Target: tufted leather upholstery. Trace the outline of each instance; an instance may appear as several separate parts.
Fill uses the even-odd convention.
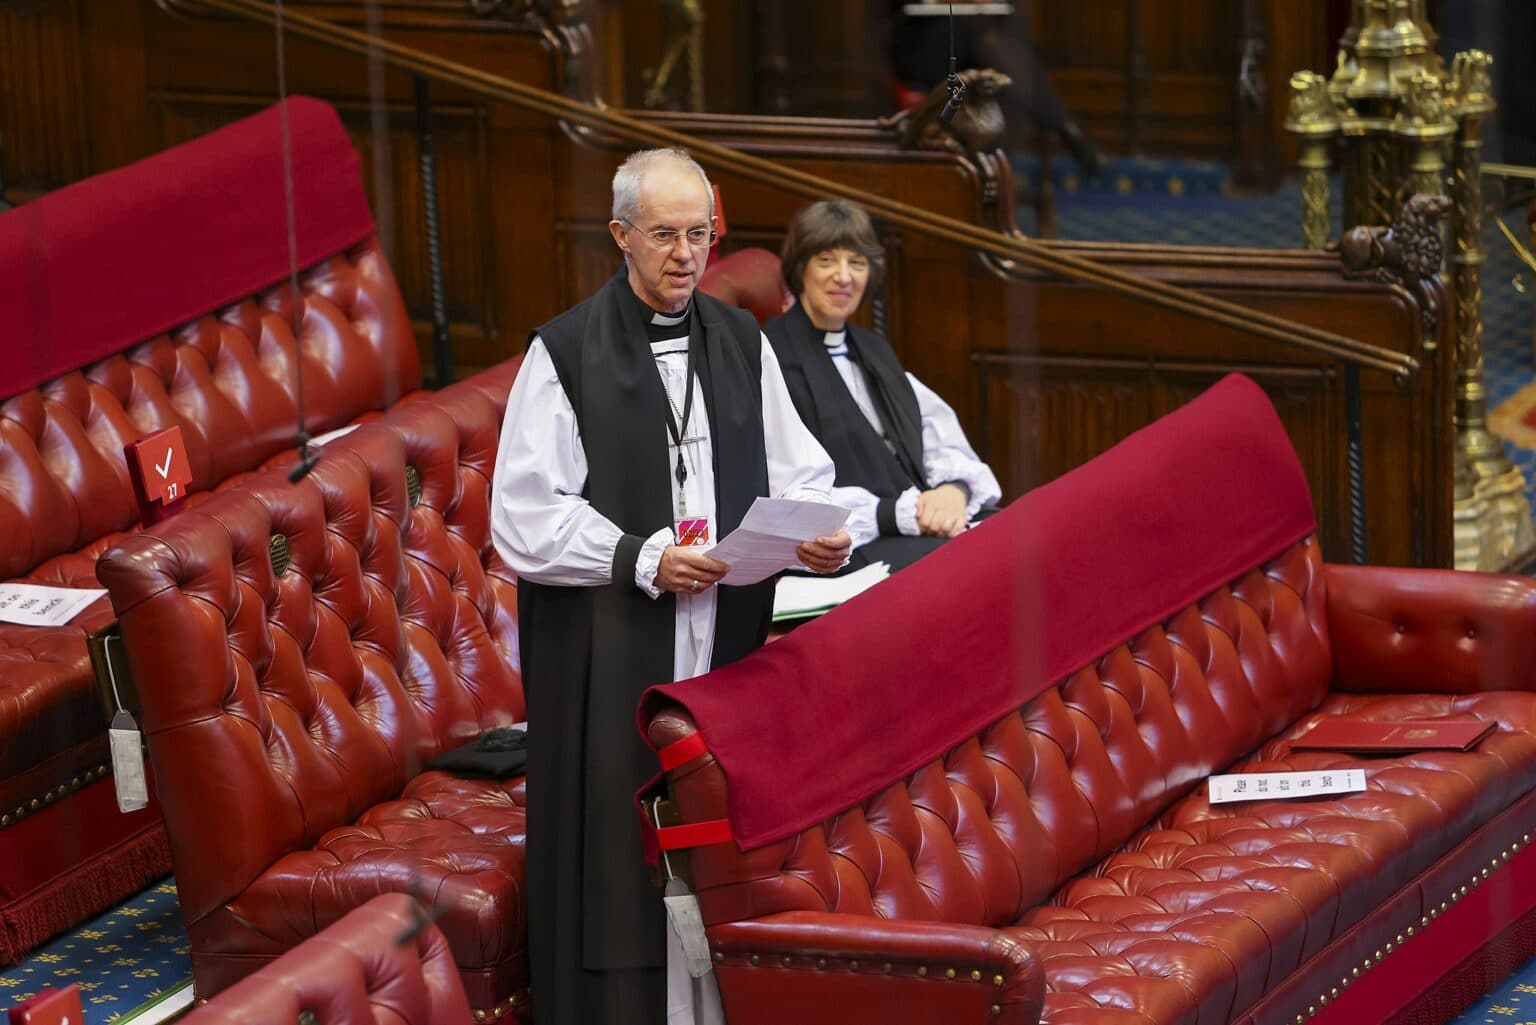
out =
[[[1516,578],[1326,567],[1310,539],[1111,651],[936,761],[816,828],[743,854],[733,843],[696,848],[687,857],[717,957],[722,992],[732,1025],[743,1022],[1042,1021],[1053,1025],[1235,1021],[1260,1004],[1286,1022],[1338,977],[1330,958],[1381,942],[1403,924],[1376,926],[1376,939],[1351,932],[1379,909],[1405,898],[1413,922],[1433,867],[1536,787],[1536,668],[1528,632],[1536,588]],[[1337,753],[1292,751],[1288,741],[1323,717],[1392,720],[1468,714],[1499,725],[1472,753],[1425,753],[1368,762],[1370,790],[1329,799],[1210,806],[1200,785],[1211,772],[1359,767],[1360,759]],[[709,755],[671,772],[672,793],[686,822],[724,818],[727,782]],[[685,715],[667,711],[652,720],[651,738],[659,747],[693,731]],[[932,981],[943,965],[973,982],[936,993]],[[1489,643],[1469,661],[1468,631]],[[1410,689],[1388,687],[1392,671],[1402,672]],[[1342,692],[1355,679],[1376,693]],[[1273,996],[1288,981],[1296,994]]]
[[[285,283],[0,403],[0,537],[0,578],[72,586],[94,586],[94,559],[138,520],[122,446],[150,431],[180,425],[194,473],[193,491],[205,491],[291,449],[296,413],[290,291]],[[312,431],[328,430],[387,405],[419,386],[419,362],[409,320],[377,239],[371,239],[308,270],[300,279],[306,417]],[[93,693],[83,636],[112,619],[105,600],[65,627],[50,631],[0,625],[0,658],[9,670],[0,677],[0,796],[9,796],[5,782],[47,759],[62,757],[57,773],[28,787],[45,791],[105,758],[104,724]]]
[[[751,311],[761,326],[778,316],[796,302],[782,279],[779,256],[762,247],[749,247],[731,253],[710,263],[700,281],[700,290],[724,302]]]
[[[445,939],[436,925],[425,923],[416,930],[420,915],[410,898],[400,895],[380,896],[352,912],[289,953],[192,1012],[183,1021],[190,1025],[295,1025],[306,1011],[322,1023],[374,1023],[378,1025],[470,1025],[472,1016]]]
[[[432,395],[400,404],[381,419],[326,445],[317,469],[296,486],[279,473],[254,477],[146,533],[126,539],[103,558],[98,571],[119,614],[143,704],[142,721],[161,790],[200,996],[215,992],[376,894],[406,890],[430,905],[451,944],[474,1007],[501,1008],[526,987],[522,782],[471,781],[421,770],[424,761],[489,729],[525,718],[517,655],[514,579],[494,556],[489,530],[490,483],[500,419],[515,363]],[[288,572],[275,577],[267,546],[277,533],[289,540]],[[407,466],[420,487],[415,505],[408,498]]]

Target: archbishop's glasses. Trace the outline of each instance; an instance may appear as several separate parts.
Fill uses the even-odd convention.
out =
[[[719,235],[713,225],[700,225],[684,231],[668,228],[660,228],[646,231],[626,218],[619,219],[646,238],[651,248],[658,250],[666,250],[674,247],[680,237],[685,238],[691,247],[700,248],[712,245]]]

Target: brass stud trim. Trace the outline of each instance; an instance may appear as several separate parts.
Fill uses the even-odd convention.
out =
[[[859,962],[856,960],[850,960],[848,967],[851,972],[857,972],[859,969]]]
[[[982,979],[982,973],[978,970],[974,970],[970,973],[970,977],[973,982],[980,982]]]
[[[756,966],[760,965],[761,961],[760,955],[754,953],[749,956],[749,962],[752,966]]]
[[[788,955],[784,955],[781,960],[782,967],[787,969],[791,967],[793,963],[792,957]]]
[[[916,971],[917,977],[923,978],[928,975],[928,968],[925,966],[919,965]]]
[[[957,974],[956,970],[953,968],[947,968],[944,973],[946,979],[952,980],[956,978]]]
[[[1004,976],[999,974],[993,976],[993,985],[999,987],[1003,986],[1005,981]]]
[[[893,973],[894,967],[891,962],[885,962],[882,966],[883,973],[888,975]]]

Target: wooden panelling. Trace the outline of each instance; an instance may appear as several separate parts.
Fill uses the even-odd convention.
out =
[[[944,241],[884,225],[890,273],[882,289],[885,328],[906,366],[950,403],[999,471],[1010,497],[1077,465],[1234,369],[1254,375],[1279,407],[1314,487],[1327,555],[1343,559],[1347,522],[1341,363],[1097,288],[994,264]],[[137,1],[71,0],[20,16],[0,6],[0,53],[37,52],[8,66],[0,123],[9,133],[8,176],[46,188],[118,165],[236,119],[273,101],[277,89],[275,40],[270,29],[229,21],[189,20]],[[447,303],[456,363],[462,370],[485,366],[521,348],[530,329],[590,293],[620,266],[607,226],[611,172],[633,146],[445,87],[429,93],[437,155]],[[1444,349],[1427,352],[1413,299],[1390,285],[1344,281],[1327,254],[1061,243],[1061,250],[1421,357],[1425,372],[1407,385],[1364,375],[1367,491],[1372,557],[1385,563],[1448,564],[1450,538],[1450,390]],[[648,120],[962,221],[1011,229],[1011,185],[955,153],[904,150],[891,127],[870,120],[648,113]],[[323,97],[338,108],[360,152],[370,198],[423,343],[429,303],[414,85],[406,74],[292,39],[286,52],[289,90]],[[576,89],[564,75],[575,66],[527,26],[481,23],[441,0],[404,0],[378,9],[384,35],[523,82]],[[1215,35],[1188,40],[1172,30],[1147,37],[1162,55],[1141,96],[1166,106],[1145,111],[1145,123],[1187,139],[1217,140],[1218,74],[1195,67],[1221,50]],[[804,199],[714,168],[731,231],[722,248],[778,244],[785,225]],[[1106,18],[1073,72],[1109,97],[1118,88],[1114,20]],[[1049,22],[1075,38],[1088,28],[1075,6],[1059,5]],[[623,0],[601,0],[594,10],[614,25],[632,14]],[[305,7],[356,21],[360,7],[315,1]],[[1193,24],[1203,0],[1183,0],[1178,27]],[[598,42],[605,74],[612,72],[610,42]],[[825,22],[848,29],[843,13]]]

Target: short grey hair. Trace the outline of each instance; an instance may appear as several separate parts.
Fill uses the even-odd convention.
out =
[[[714,215],[714,201],[713,186],[703,168],[686,150],[674,148],[657,148],[633,152],[615,172],[612,182],[612,219],[633,221],[640,211],[639,194],[641,183],[647,173],[665,164],[679,166],[697,174],[709,198],[710,216]]]

